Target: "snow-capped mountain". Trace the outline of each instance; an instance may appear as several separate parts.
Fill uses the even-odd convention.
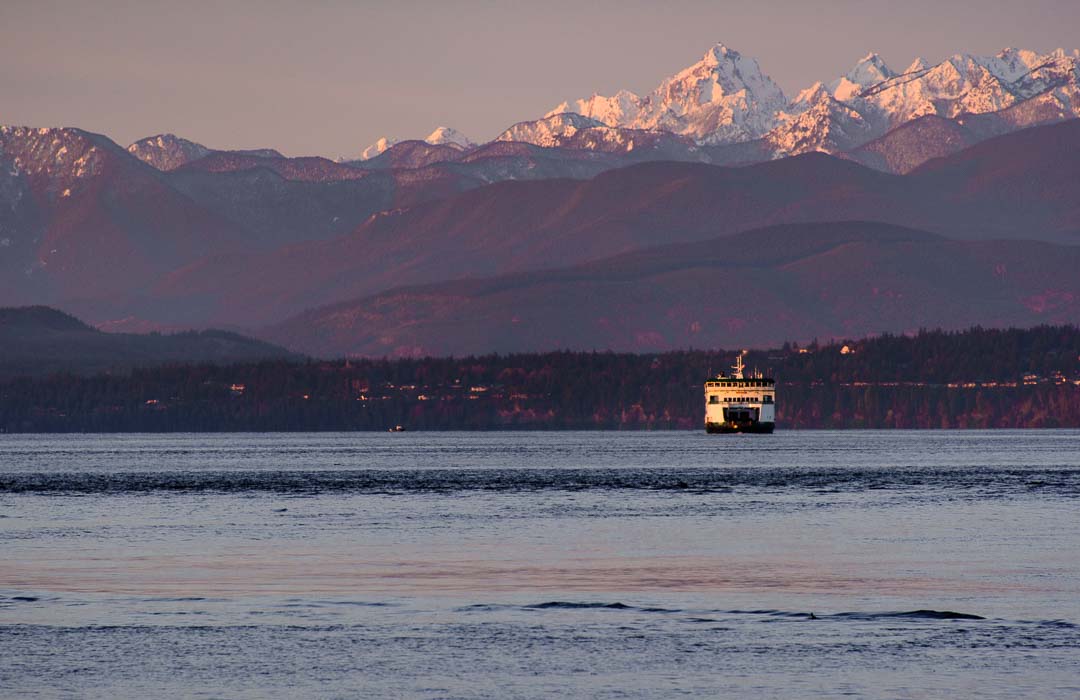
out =
[[[173,134],[160,134],[155,136],[147,137],[129,145],[127,149],[132,155],[162,171],[170,171],[210,154],[212,150],[198,143],[177,136]]]
[[[735,143],[760,137],[777,123],[777,116],[788,104],[783,92],[760,68],[756,60],[746,57],[722,44],[717,44],[706,52],[701,60],[662,82],[652,93],[642,97],[624,90],[611,97],[595,95],[591,98],[562,103],[545,116],[568,112],[577,112],[610,126],[638,129],[658,129],[693,138],[703,144]]]
[[[818,150],[835,154],[864,144],[907,122],[930,115],[963,121],[967,116],[998,113],[1010,129],[1080,116],[1080,51],[1067,52],[1062,49],[1043,55],[1033,51],[1008,48],[993,56],[955,55],[932,65],[918,58],[902,72],[895,72],[876,52],[864,56],[846,74],[827,83],[816,83],[788,102],[781,91],[754,61],[718,43],[698,62],[662,82],[651,94],[642,97],[623,90],[609,97],[599,95],[561,103],[542,120],[515,125],[498,138],[505,140],[520,140],[541,145],[556,145],[567,138],[567,129],[581,130],[583,122],[568,115],[577,114],[608,127],[665,131],[690,138],[702,145],[738,143],[762,139],[776,157]]]
[[[203,145],[172,134],[160,134],[139,140],[127,147],[128,152],[157,169],[164,171],[171,171],[212,154],[229,154],[262,158],[283,158],[281,153],[273,149],[247,149],[223,151],[209,148]]]
[[[1053,108],[1057,110],[1057,119],[1080,117],[1078,52],[1067,53],[1060,49],[1044,56],[1032,51],[1005,49],[994,56],[953,55],[932,66],[919,57],[901,73],[893,72],[877,54],[867,55],[845,76],[828,84],[827,92],[847,109],[820,110],[814,115],[807,111],[809,90],[800,95],[788,108],[784,124],[820,132],[838,130],[854,137],[854,147],[880,136],[907,122],[930,116],[962,121],[973,116],[1012,111],[1011,127],[1029,126],[1053,120]],[[775,142],[785,144],[778,154],[802,152],[791,147],[795,140],[791,134],[773,135]],[[1013,109],[1032,99],[1038,99],[1043,109],[1026,111]],[[821,150],[836,152],[843,149],[825,146]]]
[[[545,118],[552,117],[563,114],[578,114],[588,117],[608,126],[627,126],[634,123],[641,111],[642,98],[627,90],[621,90],[611,97],[607,97],[596,94],[586,99],[579,99],[562,103],[546,114]]]
[[[922,59],[918,59],[902,73],[865,89],[851,97],[850,102],[862,101],[875,107],[892,127],[916,118],[932,114],[951,118],[966,113],[978,114],[1001,110],[1014,104],[1019,98],[1009,87],[1010,83],[993,73],[988,66],[994,64],[993,60],[962,54],[957,54],[933,66],[927,66]]]
[[[382,137],[360,152],[359,160],[368,160],[384,152],[397,143],[398,139],[387,137]]]
[[[446,145],[457,146],[464,150],[474,147],[476,144],[466,136],[454,128],[443,126],[439,126],[424,139],[426,143],[434,145]]]
[[[855,106],[836,99],[831,92],[835,92],[835,88],[828,89],[820,82],[801,93],[779,118],[780,123],[763,137],[776,155],[792,155],[816,151],[839,153],[861,145],[880,135],[877,126]],[[839,82],[848,81],[847,76]]]
[[[829,93],[837,100],[846,101],[858,96],[863,90],[895,77],[895,73],[888,67],[878,54],[871,52],[857,63],[853,69],[843,76],[829,83],[828,88]]]
[[[625,155],[633,159],[706,160],[705,155],[692,139],[661,130],[647,130],[608,126],[601,121],[571,112],[554,114],[538,120],[517,123],[498,136],[495,141],[527,143],[546,148],[572,149]]]
[[[507,141],[524,142],[543,147],[559,147],[582,129],[603,128],[607,126],[600,120],[574,112],[564,112],[549,115],[539,120],[520,122],[512,126],[497,137],[495,141]]]
[[[466,151],[476,146],[474,142],[462,133],[454,128],[443,126],[439,126],[421,141],[431,145],[449,146],[461,151]],[[403,140],[389,137],[382,137],[362,151],[359,157],[360,161],[369,160],[385,152],[394,146],[403,142]]]

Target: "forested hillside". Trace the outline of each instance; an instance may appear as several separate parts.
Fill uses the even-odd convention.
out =
[[[411,430],[488,429],[700,429],[702,421],[702,381],[732,364],[737,351],[691,351],[649,355],[565,352],[500,356],[294,363],[278,361],[231,365],[167,366],[122,375],[26,377],[0,383],[0,429],[8,431],[168,431],[384,430],[399,423]],[[1080,427],[1080,328],[1041,327],[1028,330],[970,330],[962,333],[924,332],[912,337],[886,336],[857,342],[749,351],[745,363],[778,379],[779,428],[929,428]]]

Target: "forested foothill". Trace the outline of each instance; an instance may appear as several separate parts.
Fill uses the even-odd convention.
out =
[[[333,361],[262,360],[233,364],[168,365],[92,375],[58,374],[9,378],[0,382],[0,430],[12,432],[385,430],[398,424],[409,430],[700,429],[703,421],[702,385],[706,378],[729,369],[740,349],[642,354],[595,352],[558,352],[454,358],[356,359]],[[777,379],[779,429],[858,428],[1035,428],[1080,427],[1080,328],[1065,326],[1044,326],[1025,330],[972,329],[961,332],[924,331],[908,336],[887,335],[864,340],[747,351],[746,367]]]

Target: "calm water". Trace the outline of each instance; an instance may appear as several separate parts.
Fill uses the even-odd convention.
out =
[[[0,694],[6,697],[403,697],[408,698],[689,697],[1072,698],[1080,697],[1080,431],[998,432],[780,432],[771,436],[709,436],[694,433],[392,434],[0,436]]]

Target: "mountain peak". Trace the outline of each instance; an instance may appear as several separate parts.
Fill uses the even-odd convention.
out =
[[[858,62],[852,72],[855,73],[863,72],[890,77],[895,74],[887,65],[880,55],[875,52],[870,52]]]
[[[73,316],[51,307],[38,305],[36,306],[10,307],[0,308],[0,330],[9,332],[30,330],[34,332],[53,331],[71,331],[91,333],[99,332]]]
[[[603,122],[572,112],[561,112],[533,121],[519,122],[509,128],[497,137],[495,141],[509,141],[530,143],[542,147],[554,147],[560,145],[561,141],[573,137],[579,130],[606,126]]]
[[[384,136],[380,138],[372,144],[363,150],[360,154],[360,160],[368,160],[382,153],[397,143],[399,139]]]
[[[18,171],[55,180],[56,183],[88,178],[102,172],[107,161],[123,151],[120,147],[105,137],[76,128],[66,127],[28,127],[2,126],[0,130],[0,158],[10,161]]]
[[[908,74],[926,70],[929,64],[921,57],[917,57],[903,72],[903,74]]]
[[[212,150],[200,144],[183,138],[171,133],[165,133],[140,139],[127,147],[127,151],[137,158],[159,170],[170,171],[210,154]]]
[[[725,60],[736,60],[740,58],[741,54],[722,43],[718,42],[703,55],[701,62],[703,63],[716,65]]]
[[[883,82],[895,76],[895,72],[890,69],[878,53],[870,52],[856,63],[854,67],[845,75],[829,84],[829,89],[835,99],[845,101],[857,97],[867,88]]]
[[[869,52],[858,61],[852,69],[846,75],[853,80],[858,76],[867,76],[871,78],[879,76],[885,76],[890,77],[896,74],[888,66],[882,57],[877,52]]]
[[[439,126],[424,139],[427,143],[434,145],[449,145],[467,149],[476,145],[473,141],[457,130],[450,127],[443,126]]]
[[[660,130],[691,138],[703,143],[730,143],[754,139],[764,134],[776,124],[777,114],[785,108],[787,101],[778,85],[762,72],[756,60],[745,56],[721,43],[717,43],[705,52],[700,60],[666,79],[648,95],[642,96],[623,90],[610,97],[593,94],[590,98],[564,102],[548,113],[548,117],[561,113],[577,113],[597,120],[608,126],[639,130]]]

